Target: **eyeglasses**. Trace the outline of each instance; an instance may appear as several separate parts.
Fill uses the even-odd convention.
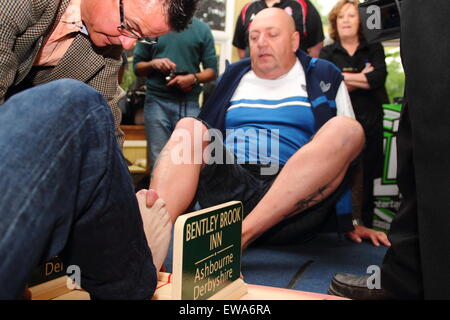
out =
[[[121,25],[117,27],[122,35],[127,37],[132,38],[137,40],[137,42],[151,45],[156,43],[158,42],[158,38],[154,38],[144,37],[140,35],[135,31],[131,28],[126,25],[124,19],[123,0],[119,0],[120,20]]]

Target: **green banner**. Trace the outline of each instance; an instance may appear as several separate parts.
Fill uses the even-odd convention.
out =
[[[401,201],[401,197],[397,183],[397,134],[399,126],[402,105],[383,105],[384,115],[384,165],[382,177],[374,181],[374,200],[375,204],[373,224],[373,228],[387,233],[389,231],[391,223],[398,211]]]

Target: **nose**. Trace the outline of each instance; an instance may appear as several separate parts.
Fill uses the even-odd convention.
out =
[[[267,40],[264,34],[263,34],[259,35],[259,36],[257,40],[257,45],[260,47],[265,46],[267,44]]]
[[[129,50],[129,49],[133,48],[133,47],[137,40],[133,38],[127,37],[122,35],[118,37],[120,41],[122,46],[125,50]]]

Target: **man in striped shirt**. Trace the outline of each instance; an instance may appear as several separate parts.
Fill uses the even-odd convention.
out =
[[[348,93],[338,69],[329,62],[312,58],[299,50],[299,33],[295,31],[294,21],[285,11],[277,8],[269,8],[258,13],[253,21],[249,35],[251,59],[245,59],[229,67],[222,76],[217,88],[197,118],[185,118],[180,121],[155,165],[150,185],[166,203],[172,221],[187,210],[195,199],[203,208],[232,200],[243,201],[245,218],[242,229],[242,247],[244,248],[257,239],[262,242],[279,243],[307,240],[332,220],[337,230],[372,240],[376,244],[380,241],[388,245],[385,235],[360,226],[354,227],[352,223],[350,193],[348,188],[349,168],[364,146],[364,134],[362,128],[355,120]]]

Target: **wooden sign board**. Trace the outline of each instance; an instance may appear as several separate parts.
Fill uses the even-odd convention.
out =
[[[28,281],[27,285],[30,287],[35,286],[42,283],[53,280],[60,277],[66,276],[66,269],[63,262],[58,256],[52,258],[48,261],[34,268]]]
[[[174,232],[173,267],[171,298],[186,300],[224,299],[236,299],[248,292],[245,283],[240,279],[241,269],[241,240],[243,213],[242,202],[233,201],[216,206],[180,216],[175,223]]]

